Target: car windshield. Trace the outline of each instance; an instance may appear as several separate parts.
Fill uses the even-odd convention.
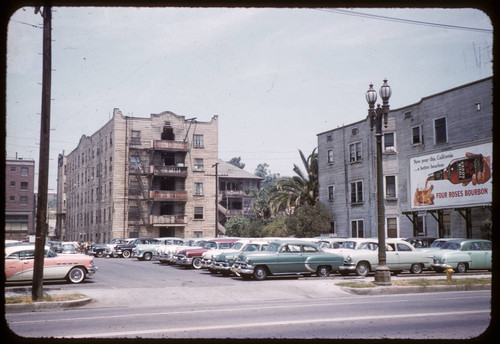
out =
[[[354,249],[356,246],[356,241],[345,241],[340,247],[340,248],[349,249]]]
[[[377,250],[378,246],[378,244],[371,242],[367,242],[360,244],[358,247],[358,249],[362,249],[373,250],[373,251]]]
[[[240,250],[243,246],[243,243],[240,243],[238,242],[234,244],[232,248],[232,249],[236,250]]]
[[[441,248],[441,249],[454,250],[460,250],[461,245],[459,244],[461,243],[451,242],[446,242]]]
[[[256,244],[248,244],[244,247],[243,251],[248,252],[257,251],[259,250],[259,246]]]
[[[438,248],[443,246],[446,242],[447,241],[439,240],[435,240],[435,241],[431,243],[430,247],[433,248]]]
[[[213,249],[217,248],[217,244],[214,242],[206,242],[204,246],[203,246],[204,248]]]

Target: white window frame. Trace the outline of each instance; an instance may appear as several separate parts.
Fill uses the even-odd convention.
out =
[[[349,162],[352,163],[362,161],[362,154],[363,152],[362,141],[358,141],[350,143],[348,148],[349,150]],[[354,147],[354,157],[352,157],[351,152],[351,147]],[[359,155],[358,152],[358,144],[359,146]]]
[[[384,132],[382,136],[382,142],[383,152],[386,153],[395,153],[397,152],[396,145],[396,133],[394,132]],[[393,145],[388,147],[386,147],[386,135],[390,135],[388,134],[392,134],[393,138]]]
[[[410,132],[411,144],[414,146],[419,146],[423,145],[423,125],[421,124],[413,126],[410,128]],[[420,129],[419,130],[419,142],[414,142],[414,138],[413,131],[416,128]]]
[[[327,161],[329,165],[332,165],[333,163],[333,149],[328,149],[327,152]]]
[[[360,204],[364,202],[363,181],[361,180],[358,180],[350,182],[350,196],[351,204]],[[352,197],[353,189],[353,185],[355,185],[356,191],[355,190],[356,199],[353,203]],[[361,183],[361,201],[359,198],[359,183]]]
[[[384,198],[389,199],[394,199],[398,198],[398,190],[397,186],[398,184],[398,180],[397,175],[392,175],[385,175],[383,180],[384,184]],[[389,196],[387,193],[387,177],[394,177],[394,187],[395,193],[394,191],[394,196]]]
[[[350,222],[350,236],[353,237],[358,238],[362,238],[366,237],[364,222],[364,219],[352,219]],[[363,225],[362,236],[359,236],[359,225],[360,221]],[[353,224],[356,223],[356,236],[353,235]]]
[[[388,239],[388,225],[389,219],[395,219],[396,221],[396,238],[399,238],[400,227],[399,224],[399,217],[397,216],[387,216],[385,219],[385,234]]]
[[[194,185],[194,195],[199,196],[203,196],[203,183],[201,182],[195,182]]]

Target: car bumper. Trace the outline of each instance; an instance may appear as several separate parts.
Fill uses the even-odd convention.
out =
[[[235,264],[232,267],[232,272],[233,272],[238,275],[252,275],[254,272],[254,266],[246,264],[245,265]]]
[[[449,265],[450,264],[438,263],[440,264],[434,263],[430,265],[433,270],[441,270],[441,271],[446,269]]]
[[[90,276],[96,273],[98,269],[98,267],[94,266],[91,267],[86,270],[89,272],[86,274]]]
[[[177,264],[182,265],[191,265],[193,260],[193,258],[182,257],[178,257],[176,261]]]
[[[344,271],[351,272],[355,271],[356,267],[354,264],[346,264],[339,266],[339,271]]]

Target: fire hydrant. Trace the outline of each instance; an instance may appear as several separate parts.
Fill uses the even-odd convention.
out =
[[[448,265],[446,265],[445,268],[447,280],[447,282],[451,282],[452,280],[452,273],[454,273],[454,271],[452,267]]]

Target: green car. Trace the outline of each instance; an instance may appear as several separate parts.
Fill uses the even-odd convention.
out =
[[[484,269],[491,270],[492,266],[492,243],[490,240],[478,239],[460,239],[447,241],[440,250],[433,252],[434,260],[432,267],[436,272],[443,272],[446,268],[446,266],[451,266],[457,273],[463,273],[470,269]]]
[[[233,265],[233,272],[247,280],[252,277],[257,280],[263,280],[272,275],[290,275],[315,274],[321,277],[327,276],[333,271],[337,271],[343,261],[343,257],[337,254],[324,252],[316,244],[302,240],[278,240],[270,243],[267,251],[252,253],[244,253],[240,254]]]

